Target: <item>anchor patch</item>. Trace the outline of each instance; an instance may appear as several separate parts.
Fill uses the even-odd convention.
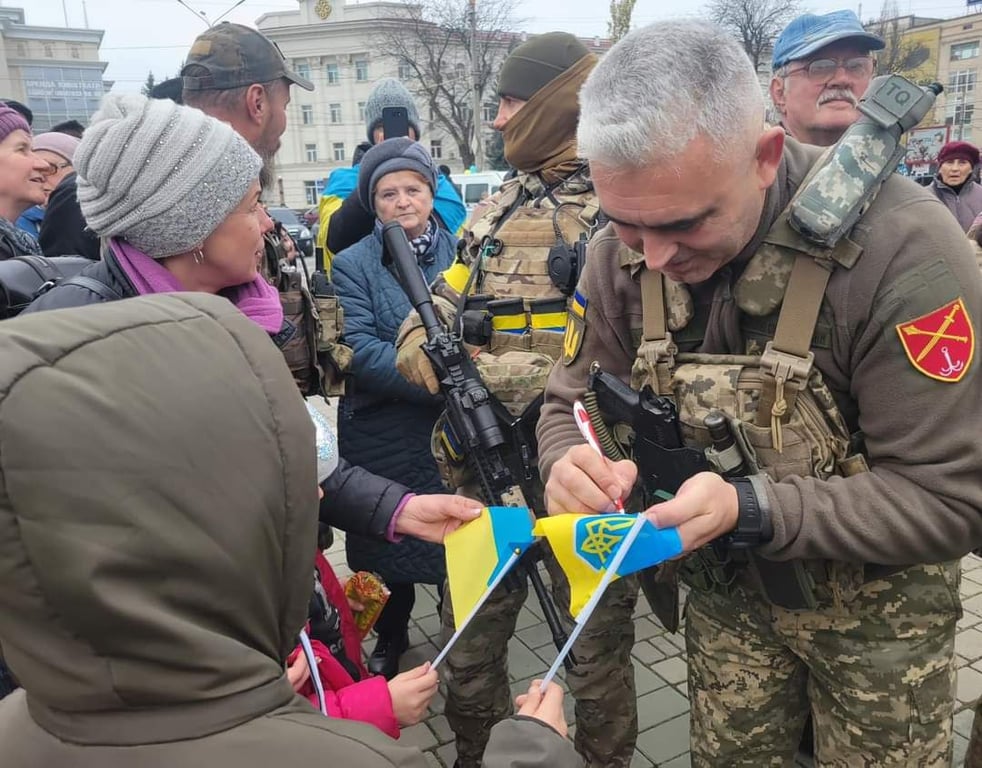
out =
[[[936,380],[953,383],[961,380],[970,367],[974,354],[974,329],[962,299],[959,298],[927,314],[895,326],[905,353],[916,370]]]

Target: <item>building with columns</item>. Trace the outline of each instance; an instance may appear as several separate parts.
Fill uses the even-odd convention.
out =
[[[75,118],[84,124],[96,110],[111,84],[102,80],[107,63],[100,61],[99,51],[104,32],[99,30],[26,25],[24,9],[0,6],[0,98],[7,97],[26,104],[34,113],[34,132],[42,132],[62,121]]]
[[[295,208],[315,205],[324,181],[334,167],[351,165],[353,155],[359,144],[367,140],[363,107],[375,83],[383,77],[398,77],[416,98],[422,133],[420,139],[438,163],[448,165],[454,172],[464,169],[456,142],[442,130],[415,88],[410,67],[377,48],[386,31],[399,28],[399,15],[408,13],[406,4],[381,0],[357,3],[343,0],[300,0],[298,10],[269,13],[258,18],[256,27],[277,43],[295,71],[312,80],[316,87],[312,93],[293,87],[286,129],[276,161],[277,187],[271,200]],[[482,113],[482,133],[486,144],[494,134],[490,126],[497,110],[497,97],[486,93]],[[609,40],[583,40],[590,49],[600,54],[610,46]],[[509,46],[519,43],[526,37],[517,33],[501,41],[504,56]]]

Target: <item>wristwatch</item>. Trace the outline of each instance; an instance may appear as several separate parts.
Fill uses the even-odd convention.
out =
[[[773,536],[773,530],[769,505],[763,479],[758,476],[727,478],[726,481],[736,489],[738,500],[738,516],[736,528],[719,538],[722,544],[732,549],[750,549],[770,541]]]

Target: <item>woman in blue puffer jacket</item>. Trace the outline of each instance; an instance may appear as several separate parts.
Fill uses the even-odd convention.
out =
[[[405,137],[383,141],[367,152],[360,165],[358,191],[362,204],[376,216],[374,231],[336,256],[332,274],[345,315],[345,339],[354,352],[350,385],[340,404],[338,429],[341,453],[352,463],[411,488],[415,493],[438,493],[444,490],[430,448],[432,427],[442,410],[442,399],[406,381],[396,370],[396,339],[399,327],[412,307],[390,268],[382,265],[382,225],[397,220],[404,228],[428,283],[454,262],[456,239],[435,224],[432,214],[438,172],[424,146]],[[351,535],[347,539],[348,564],[352,569],[379,572],[393,593],[377,623],[378,642],[367,664],[370,671],[390,678],[397,673],[399,656],[408,648],[408,624],[417,582],[442,585],[445,573],[442,547],[409,538],[394,544]]]

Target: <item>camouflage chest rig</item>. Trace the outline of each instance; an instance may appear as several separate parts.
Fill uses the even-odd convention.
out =
[[[271,337],[283,355],[298,387],[304,397],[315,395],[333,396],[343,394],[345,376],[350,366],[352,351],[339,341],[343,328],[343,312],[331,285],[305,279],[306,269],[300,253],[296,257],[297,266],[284,268],[284,249],[278,237],[269,233],[265,239],[262,273],[267,282],[277,289],[284,315],[283,328]]]
[[[861,256],[861,249],[847,237],[899,159],[899,133],[917,122],[933,101],[933,94],[896,76],[876,79],[860,105],[865,116],[817,161],[789,206],[781,213],[735,283],[733,297],[743,316],[744,355],[679,353],[672,332],[683,334],[696,315],[688,288],[640,267],[643,325],[630,383],[635,390],[649,385],[655,393],[672,399],[677,407],[684,444],[705,450],[709,463],[724,475],[739,465],[750,475],[762,473],[775,482],[790,477],[846,477],[870,470],[815,362],[812,346],[831,333],[821,320],[826,287],[834,269],[850,269]],[[826,560],[768,561],[747,551],[727,553],[721,547],[704,547],[681,564],[681,576],[692,588],[727,593],[736,583],[759,591],[773,604],[794,610],[843,601],[867,581],[897,568]],[[706,420],[721,414],[728,423],[733,445],[720,452]],[[665,625],[674,629],[678,624],[677,598],[666,602],[663,596],[652,601]],[[669,567],[658,577],[672,585],[677,573]],[[622,254],[622,262],[640,264],[644,257]]]
[[[481,318],[483,330],[466,340],[481,343],[476,363],[484,383],[514,417],[522,419],[531,435],[534,431],[537,412],[550,370],[561,355],[568,307],[575,303],[575,285],[585,260],[586,243],[597,228],[601,212],[585,162],[561,181],[549,186],[531,173],[505,182],[495,200],[474,223],[462,244],[459,259],[434,286],[434,293],[453,298],[460,305],[462,295],[468,296],[463,306],[471,327],[475,317]],[[462,460],[449,448],[442,418],[434,430],[433,453],[446,483],[452,488],[469,488],[461,474]]]

